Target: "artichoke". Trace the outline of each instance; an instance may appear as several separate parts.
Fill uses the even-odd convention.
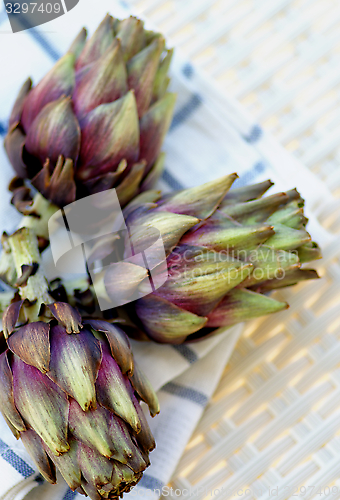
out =
[[[303,212],[304,202],[296,189],[267,196],[262,196],[274,184],[269,181],[229,190],[237,175],[233,174],[201,186],[161,196],[155,191],[143,192],[124,209],[130,239],[135,254],[145,251],[152,243],[154,227],[161,233],[165,248],[168,276],[164,283],[150,294],[150,275],[154,284],[164,271],[164,266],[157,264],[154,269],[150,268],[148,277],[138,265],[125,265],[123,281],[109,266],[102,281],[107,295],[113,299],[119,294],[130,293],[132,285],[137,289],[139,299],[120,308],[119,312],[133,327],[132,334],[138,338],[148,338],[158,342],[174,344],[202,339],[214,333],[216,328],[226,326],[285,309],[287,305],[268,296],[267,292],[318,276],[314,269],[302,269],[301,264],[321,257],[320,251],[305,229],[307,222]],[[94,281],[94,290],[98,295],[103,288],[101,282]],[[103,245],[104,256],[107,250]]]
[[[133,17],[123,20],[119,20],[107,15],[91,38],[86,41],[86,29],[82,30],[67,52],[33,89],[30,78],[25,82],[14,105],[9,122],[9,130],[5,140],[5,150],[19,178],[29,179],[45,198],[62,207],[82,197],[115,187],[121,204],[125,205],[138,192],[150,188],[162,171],[164,156],[160,151],[164,137],[170,125],[175,99],[174,94],[166,92],[170,80],[167,75],[173,50],[166,50],[164,38],[160,34],[144,30],[143,21]],[[23,192],[21,187],[18,204],[22,203]]]
[[[117,498],[132,488],[140,479],[149,462],[149,453],[156,446],[140,403],[141,399],[148,405],[152,416],[159,412],[158,400],[149,382],[134,361],[127,336],[119,327],[100,320],[83,320],[78,311],[65,302],[52,301],[40,269],[32,264],[38,253],[37,243],[27,229],[16,231],[9,239],[17,264],[22,270],[20,285],[21,300],[16,297],[3,314],[3,326],[6,345],[1,344],[2,352],[0,356],[0,409],[15,437],[21,439],[44,478],[51,483],[56,483],[56,467],[72,490],[88,495],[93,500]]]

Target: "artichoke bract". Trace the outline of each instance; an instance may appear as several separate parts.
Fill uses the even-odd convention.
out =
[[[149,452],[156,446],[139,402],[142,398],[148,405],[153,416],[159,411],[157,398],[145,377],[134,362],[127,337],[121,329],[104,321],[89,320],[82,323],[78,313],[66,303],[53,303],[49,307],[56,320],[49,323],[38,321],[13,329],[22,301],[11,304],[4,315],[4,328],[7,338],[8,349],[0,355],[0,409],[14,435],[21,439],[43,477],[51,483],[56,483],[56,466],[72,490],[87,494],[91,499],[116,498],[136,485],[149,463]]]
[[[274,184],[270,181],[229,190],[238,175],[233,174],[204,185],[161,196],[155,191],[141,194],[125,208],[126,223],[135,253],[145,250],[148,246],[149,230],[156,228],[161,233],[167,257],[168,278],[163,285],[148,294],[142,292],[150,287],[149,278],[144,279],[138,284],[141,298],[121,309],[120,314],[132,321],[137,329],[133,334],[137,338],[145,338],[145,333],[150,339],[164,343],[179,343],[198,340],[214,333],[217,327],[228,326],[284,309],[289,306],[270,297],[266,292],[318,277],[316,270],[300,267],[305,263],[321,257],[320,248],[312,240],[305,228],[307,220],[303,212],[304,202],[296,189],[267,196],[262,196]],[[108,296],[115,290],[111,272],[107,269],[108,279],[104,280]],[[130,271],[133,276],[138,276],[138,271]],[[159,273],[164,272],[160,265]]]
[[[101,320],[82,319],[78,311],[66,302],[53,301],[37,261],[39,256],[37,240],[28,229],[22,229],[11,235],[9,239],[18,269],[23,270],[19,286],[21,300],[16,296],[3,315],[3,332],[7,343],[1,342],[0,369],[0,409],[8,425],[17,439],[21,439],[43,477],[51,483],[56,483],[56,469],[58,469],[72,490],[88,495],[92,500],[117,498],[129,490],[141,479],[143,472],[149,464],[149,453],[156,445],[140,403],[144,401],[148,406],[152,417],[159,412],[158,399],[149,382],[134,361],[128,338],[121,328]]]
[[[119,21],[108,14],[88,41],[86,30],[82,30],[68,51],[33,89],[29,78],[23,86],[14,105],[9,122],[9,130],[4,142],[7,154],[18,176],[22,178],[29,178],[43,196],[59,206],[64,206],[84,196],[115,187],[121,204],[125,205],[136,193],[150,188],[162,172],[164,156],[161,152],[162,143],[171,121],[175,98],[174,94],[167,92],[169,82],[168,71],[172,56],[172,50],[166,50],[163,35],[145,30],[142,21],[133,17]]]

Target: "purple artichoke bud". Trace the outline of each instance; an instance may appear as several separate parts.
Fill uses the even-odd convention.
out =
[[[307,221],[303,214],[303,201],[296,190],[266,196],[262,196],[273,184],[269,181],[250,186],[229,190],[237,175],[233,174],[201,186],[161,196],[153,191],[143,193],[129,204],[124,211],[132,245],[136,253],[144,251],[152,243],[151,230],[155,226],[162,236],[167,257],[168,279],[158,288],[149,293],[150,280],[143,278],[137,286],[141,293],[138,300],[124,307],[126,314],[133,318],[136,328],[134,336],[144,338],[146,333],[150,339],[164,343],[177,343],[198,340],[212,334],[215,328],[226,326],[285,309],[287,304],[263,294],[268,291],[318,277],[315,271],[301,268],[301,264],[322,257],[319,248],[312,240],[305,228]],[[114,287],[112,273],[108,268],[104,281],[108,295]],[[138,276],[138,266],[134,266],[134,274]],[[157,268],[149,270],[157,273]]]
[[[148,404],[152,417],[159,412],[158,400],[149,382],[134,362],[128,338],[120,328],[101,320],[82,320],[78,312],[67,303],[56,302],[47,306],[52,315],[50,322],[40,321],[17,326],[23,302],[18,300],[9,306],[2,317],[7,339],[7,348],[0,356],[0,410],[16,438],[21,439],[44,478],[51,483],[56,483],[56,467],[72,490],[87,494],[91,499],[116,498],[131,489],[140,479],[149,462],[148,456],[155,443],[140,404],[141,400]]]
[[[142,21],[133,17],[120,21],[107,15],[89,40],[85,28],[80,32],[68,51],[33,89],[31,79],[27,80],[20,91],[11,113],[9,130],[5,140],[5,147],[10,161],[18,176],[29,179],[43,196],[59,206],[64,206],[84,196],[116,187],[121,205],[125,205],[140,192],[151,187],[161,174],[163,165],[162,144],[170,124],[174,106],[175,96],[167,91],[169,81],[168,72],[173,52],[166,49],[164,38],[159,34],[145,31]]]

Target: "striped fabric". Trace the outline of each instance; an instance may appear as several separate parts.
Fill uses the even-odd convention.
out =
[[[172,90],[179,94],[173,121],[165,145],[167,156],[166,169],[160,184],[163,190],[178,189],[211,180],[221,175],[237,171],[241,177],[235,183],[239,185],[271,178],[281,190],[297,185],[310,204],[328,194],[323,186],[295,159],[291,157],[248,116],[238,104],[224,96],[198,73],[196,68],[176,54],[173,66]],[[161,495],[162,489],[169,481],[188,441],[220,378],[221,374],[242,331],[242,326],[237,326],[213,338],[188,346],[169,346],[132,342],[136,358],[158,391],[162,413],[150,422],[157,441],[157,448],[151,455],[152,464],[137,487],[128,496],[146,496],[156,499]],[[0,139],[5,135],[9,113],[19,87],[29,74],[37,82],[67,48],[75,34],[85,24],[91,33],[108,10],[117,17],[129,15],[126,3],[115,0],[81,0],[78,6],[66,15],[39,28],[33,28],[18,34],[9,34],[9,24],[4,10],[0,10],[1,66],[6,77],[0,80]],[[56,486],[45,485],[19,442],[15,441],[0,416],[0,500],[78,500],[83,497],[71,491],[62,481]],[[0,216],[2,230],[12,231],[19,222],[19,216],[9,204],[10,196],[5,189],[12,172],[2,146],[0,150],[1,177]],[[311,221],[313,233],[318,230],[316,221]]]

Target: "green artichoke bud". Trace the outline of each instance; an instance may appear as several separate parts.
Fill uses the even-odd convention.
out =
[[[135,325],[134,337],[145,339],[145,334],[152,340],[165,343],[177,343],[202,339],[211,334],[219,327],[233,325],[240,322],[285,309],[288,305],[266,295],[267,291],[294,284],[301,281],[318,277],[316,271],[309,269],[301,269],[301,264],[321,257],[320,251],[306,230],[307,219],[303,215],[304,202],[296,190],[263,196],[273,184],[269,181],[250,186],[229,190],[237,175],[233,174],[201,186],[162,196],[154,191],[147,192],[134,199],[125,209],[126,224],[129,229],[129,238],[136,254],[147,249],[152,244],[152,229],[156,228],[162,236],[166,253],[168,278],[161,286],[149,293],[150,283],[137,265],[130,264],[129,276],[141,278],[129,281],[138,291],[137,300],[121,309],[121,314]],[[104,281],[108,295],[112,294],[114,287],[114,278],[108,267]],[[165,272],[161,265],[149,269],[155,284],[155,274]]]
[[[119,327],[100,320],[82,320],[78,312],[67,303],[55,302],[48,306],[50,321],[37,321],[20,325],[20,315],[25,306],[23,301],[16,301],[9,306],[3,315],[4,333],[7,340],[7,348],[0,356],[0,410],[16,438],[20,438],[46,481],[56,483],[56,467],[72,490],[88,495],[91,499],[116,498],[131,489],[140,479],[149,462],[149,453],[156,446],[140,404],[141,399],[148,405],[152,416],[160,412],[157,397],[145,376],[135,364],[127,336]]]
[[[82,30],[68,51],[33,89],[30,78],[23,86],[12,109],[5,146],[9,158],[19,178],[28,178],[44,197],[59,206],[64,206],[84,196],[116,187],[121,205],[125,205],[139,192],[150,188],[161,174],[164,158],[161,152],[162,143],[171,121],[175,97],[167,91],[169,80],[167,75],[173,51],[165,48],[164,38],[159,34],[146,31],[141,20],[133,17],[121,21],[107,15],[91,38],[87,40],[86,29]]]

